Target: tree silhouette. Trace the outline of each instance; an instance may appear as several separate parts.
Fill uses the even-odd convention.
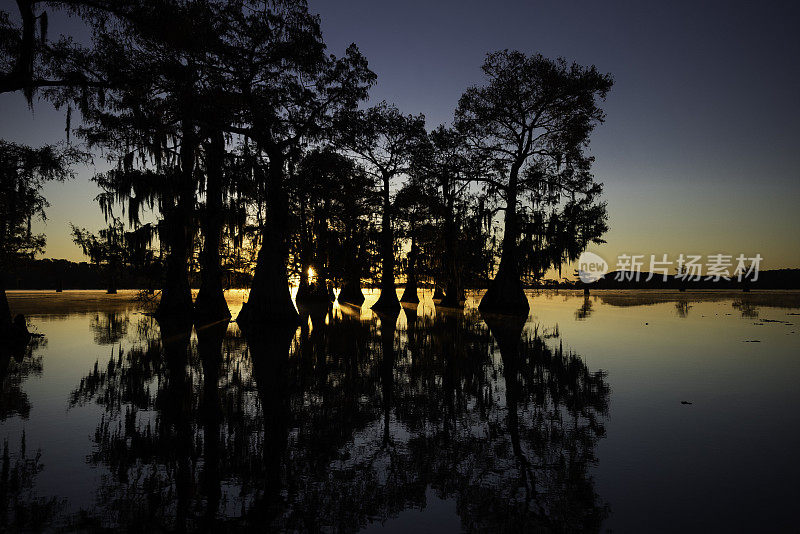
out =
[[[195,305],[195,318],[202,323],[212,323],[221,319],[228,319],[231,315],[226,301],[224,297],[220,251],[225,215],[224,205],[226,174],[225,162],[226,156],[223,132],[219,129],[213,132],[205,148],[205,210],[200,214],[201,226],[204,239],[201,255],[201,282]]]
[[[381,295],[372,308],[386,310],[399,309],[400,305],[396,293],[394,266],[395,262],[393,219],[394,213],[392,193],[392,182],[408,171],[414,150],[422,143],[426,136],[423,116],[404,115],[394,106],[383,102],[370,108],[345,114],[340,117],[337,133],[341,135],[339,142],[363,164],[367,172],[373,177],[381,191],[381,237],[380,245],[382,265],[381,280]]]
[[[11,331],[11,315],[5,291],[4,273],[15,263],[32,257],[44,250],[46,240],[44,234],[33,234],[30,222],[36,219],[46,220],[45,209],[50,205],[40,192],[47,181],[64,181],[74,176],[69,165],[88,161],[88,156],[76,148],[49,145],[36,149],[26,146],[0,140],[0,338]]]
[[[435,201],[436,196],[426,174],[424,169],[415,169],[412,164],[410,178],[398,192],[394,200],[396,217],[401,224],[399,235],[410,241],[409,250],[403,263],[406,279],[405,289],[400,300],[405,303],[419,303],[418,288],[421,274],[432,269],[425,269],[427,263],[435,256],[434,237],[436,233],[434,214],[436,206]]]
[[[125,526],[132,530],[357,530],[424,502],[427,489],[455,503],[465,531],[598,531],[608,510],[594,490],[590,469],[608,410],[609,390],[603,373],[590,371],[583,361],[525,322],[529,305],[522,286],[577,256],[607,231],[606,213],[586,150],[594,127],[605,119],[599,106],[613,82],[597,69],[512,51],[490,53],[483,66],[486,83],[467,89],[459,101],[453,125],[426,132],[424,115],[406,115],[386,102],[360,109],[376,77],[355,44],[338,57],[328,54],[319,23],[304,0],[16,0],[19,21],[0,10],[0,92],[22,91],[30,106],[37,93],[65,112],[69,142],[73,107],[81,112],[78,138],[113,164],[94,178],[107,227],[94,233],[73,226],[73,239],[94,264],[106,269],[112,294],[124,266],[161,279],[161,300],[154,318],[99,312],[88,319],[96,344],[113,346],[108,362],[94,364],[70,395],[70,407],[94,402],[102,409],[87,462],[104,469],[95,507],[72,519],[75,528],[96,529]],[[9,267],[44,251],[45,236],[32,233],[31,221],[45,218],[44,183],[72,177],[71,166],[90,161],[86,153],[71,146],[28,147],[0,140],[0,417],[27,417],[31,406],[20,386],[26,376],[42,371],[21,317],[15,334],[2,276]],[[22,495],[41,466],[25,454],[4,447],[0,493],[2,520],[13,528],[40,528],[57,513],[55,504]],[[92,34],[87,46],[65,36],[47,39],[47,11],[53,7],[79,17]],[[369,319],[351,305],[332,306],[334,285],[340,286],[339,302],[361,306],[363,281],[379,280],[380,296]],[[224,289],[250,281],[250,293],[233,327]],[[419,287],[431,282],[444,293],[433,316],[419,301]],[[463,309],[467,287],[484,287],[493,276],[478,312]],[[403,319],[394,281],[404,275]],[[199,292],[194,303],[191,290],[195,265],[199,265]],[[592,312],[588,297],[574,315],[581,320]],[[289,281],[297,279],[297,309],[291,298]],[[491,312],[517,312],[511,319]]]
[[[484,174],[473,179],[484,184],[504,201],[504,230],[501,258],[496,274],[481,302],[481,309],[527,313],[529,306],[521,285],[518,245],[521,230],[520,213],[524,206],[535,211],[559,204],[562,199],[591,203],[601,191],[601,186],[594,182],[590,170],[592,159],[584,150],[594,126],[605,118],[596,100],[605,96],[612,86],[611,76],[600,74],[595,67],[586,68],[576,64],[568,65],[563,59],[551,60],[539,55],[527,56],[520,52],[506,50],[489,54],[483,66],[488,84],[469,88],[460,99],[456,114],[456,127],[468,137],[471,147],[485,164]]]
[[[160,242],[167,250],[164,283],[157,315],[175,320],[190,320],[193,306],[188,277],[188,264],[194,241],[195,194],[198,189],[197,171],[202,140],[201,117],[213,122],[215,115],[208,115],[206,102],[215,97],[213,82],[201,66],[208,49],[219,40],[219,32],[214,26],[216,12],[213,4],[198,2],[169,2],[159,7],[158,23],[143,24],[139,19],[118,19],[116,23],[104,26],[98,41],[105,53],[92,56],[92,68],[113,82],[113,88],[105,97],[82,111],[87,126],[79,130],[90,144],[104,149],[109,157],[119,162],[118,168],[97,177],[98,184],[108,193],[100,198],[101,206],[108,217],[115,203],[124,201],[130,223],[136,227],[140,224],[140,211],[157,203],[163,219],[158,228]],[[218,199],[212,194],[212,205]],[[213,155],[205,161],[215,161]]]
[[[512,51],[490,53],[483,66],[487,83],[467,89],[458,103],[452,128],[440,127],[427,135],[422,115],[404,115],[385,101],[368,109],[356,109],[376,79],[354,44],[340,58],[327,54],[318,19],[303,0],[276,2],[269,0],[108,2],[104,0],[53,2],[19,1],[20,27],[5,12],[0,22],[1,46],[10,53],[0,72],[2,90],[38,91],[66,112],[68,136],[73,106],[81,111],[80,136],[117,166],[94,179],[103,191],[97,201],[113,227],[123,215],[140,243],[138,263],[155,278],[157,261],[146,253],[157,236],[164,267],[161,300],[156,314],[164,320],[211,323],[230,316],[223,292],[228,284],[247,281],[252,269],[251,291],[238,319],[243,329],[271,318],[294,321],[298,314],[290,297],[289,279],[298,280],[298,300],[332,300],[334,283],[341,285],[342,302],[362,303],[361,278],[380,278],[381,295],[375,309],[396,309],[395,275],[405,274],[407,300],[414,301],[418,284],[433,281],[445,306],[461,307],[467,286],[482,286],[494,276],[480,305],[486,310],[527,311],[522,284],[536,282],[549,269],[575,259],[591,243],[600,243],[607,228],[605,204],[598,200],[602,188],[591,176],[592,158],[585,153],[592,129],[605,118],[598,103],[611,88],[612,79],[592,68]],[[88,48],[62,36],[56,42],[46,39],[47,6],[62,8],[81,17],[93,33]],[[190,286],[195,263],[199,266],[200,292],[193,304]],[[4,298],[0,305],[4,329],[10,323]],[[153,212],[159,222],[147,222],[142,212]],[[375,269],[375,248],[382,264]],[[495,219],[502,210],[502,230]]]
[[[438,210],[441,216],[441,226],[439,251],[441,255],[438,271],[439,285],[446,289],[442,305],[453,307],[460,306],[464,300],[465,256],[462,247],[457,246],[459,239],[467,237],[463,230],[467,200],[465,191],[469,183],[470,173],[476,169],[471,159],[465,136],[454,130],[441,126],[429,134],[431,143],[428,160],[424,165],[437,185],[438,195]]]
[[[298,234],[299,283],[296,299],[298,304],[305,302],[327,302],[333,300],[333,296],[329,288],[334,268],[332,264],[337,246],[334,233],[334,212],[345,208],[342,204],[349,202],[358,202],[358,195],[352,198],[336,195],[337,190],[344,194],[343,188],[357,171],[352,161],[329,148],[312,150],[305,154],[298,167],[296,184],[291,196],[295,198],[298,223]],[[315,282],[310,284],[310,269],[314,272]],[[356,279],[357,287],[360,280]]]
[[[366,94],[367,87],[374,81],[374,74],[367,68],[366,61],[355,46],[351,45],[340,59],[326,54],[317,18],[309,14],[305,1],[296,1],[277,3],[241,0],[230,4],[229,46],[221,48],[220,61],[229,73],[229,90],[244,103],[245,124],[234,130],[253,139],[260,155],[265,155],[268,161],[263,177],[267,201],[267,217],[249,298],[236,321],[243,325],[260,323],[268,317],[296,320],[298,315],[289,295],[287,272],[287,237],[285,233],[288,211],[286,184],[288,160],[302,142],[313,140],[324,134],[332,116],[340,110],[353,108]]]
[[[360,306],[365,300],[361,287],[362,274],[371,266],[370,247],[372,241],[371,237],[375,232],[374,216],[380,201],[374,182],[361,166],[353,164],[349,172],[338,181],[332,195],[333,205],[333,218],[336,246],[331,248],[333,275],[340,283],[341,287],[338,297],[339,302]]]
[[[22,91],[29,105],[33,105],[33,97],[37,90],[56,90],[66,88],[74,88],[86,93],[105,85],[106,81],[93,76],[91,71],[81,68],[80,60],[85,58],[87,51],[78,46],[74,41],[64,36],[53,42],[48,39],[48,19],[47,7],[65,8],[72,13],[78,13],[87,18],[102,15],[128,16],[136,12],[137,3],[125,1],[114,2],[101,0],[16,0],[16,4],[19,23],[15,23],[8,12],[0,10],[0,93]]]
[[[117,294],[116,282],[121,268],[125,262],[126,250],[124,226],[119,219],[113,218],[109,226],[99,231],[97,235],[93,234],[87,230],[72,226],[73,243],[77,244],[95,266],[105,264],[108,275],[108,294]]]

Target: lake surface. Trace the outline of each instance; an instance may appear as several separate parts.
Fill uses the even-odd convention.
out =
[[[26,352],[0,360],[0,440],[4,449],[0,482],[0,530],[20,527],[94,530],[118,525],[132,530],[208,530],[449,532],[468,531],[607,532],[797,532],[800,495],[800,292],[595,292],[588,299],[576,291],[531,292],[531,315],[524,321],[481,316],[475,308],[480,296],[472,293],[463,313],[437,308],[428,292],[418,307],[406,308],[396,317],[378,316],[367,308],[378,296],[370,293],[363,309],[339,306],[302,311],[302,326],[296,329],[269,327],[246,339],[233,322],[189,331],[161,330],[129,293],[69,292],[9,292],[13,313],[25,313],[32,330],[42,334]],[[246,293],[233,291],[228,296],[234,318]]]

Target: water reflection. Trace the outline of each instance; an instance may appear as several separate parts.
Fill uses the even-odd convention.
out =
[[[94,508],[76,520],[78,526],[127,525],[132,529],[193,531],[253,527],[271,530],[356,530],[424,505],[429,487],[439,498],[454,502],[464,530],[519,530],[596,531],[609,510],[595,490],[590,471],[608,412],[609,390],[603,373],[590,371],[578,356],[553,346],[559,331],[525,331],[524,322],[478,316],[475,311],[421,311],[409,306],[399,315],[373,315],[363,320],[358,308],[302,308],[300,328],[276,325],[243,335],[226,322],[191,330],[164,326],[159,329],[148,317],[140,317],[135,328],[127,328],[129,320],[112,314],[91,319],[98,343],[117,340],[125,328],[132,343],[127,351],[120,345],[106,362],[89,370],[71,394],[71,407],[97,403],[104,410],[96,425],[89,463],[106,468]]]
[[[682,299],[675,302],[675,307],[678,317],[682,318],[686,318],[689,316],[689,312],[692,307],[686,299]]]
[[[662,518],[689,494],[699,497],[712,491],[753,444],[725,438],[742,424],[729,407],[746,397],[744,418],[760,430],[751,434],[783,436],[773,444],[759,441],[778,465],[790,465],[797,432],[756,414],[779,411],[796,397],[796,316],[800,293],[770,305],[759,292],[706,298],[689,293],[550,293],[538,295],[528,323],[479,314],[471,304],[461,310],[438,307],[428,298],[393,315],[378,315],[366,308],[324,305],[300,309],[301,326],[274,325],[245,333],[228,321],[195,328],[161,325],[124,302],[62,317],[59,313],[33,316],[33,326],[47,333],[21,349],[0,353],[0,415],[3,461],[0,483],[0,523],[12,530],[56,528],[92,530],[121,526],[135,531],[318,530],[355,531],[388,523],[403,530],[417,518],[445,525],[440,530],[598,531],[601,527],[635,531],[650,521],[645,492],[659,480]],[[766,486],[795,477],[751,469],[745,476]],[[609,379],[599,368],[611,369],[615,393],[614,418],[609,419]],[[698,503],[684,517],[719,517]],[[775,510],[792,497],[774,494]],[[683,399],[694,401],[690,410],[679,402]],[[709,386],[708,375],[722,378]]]
[[[126,336],[130,320],[128,313],[117,311],[98,311],[94,316],[90,323],[90,328],[93,333],[95,343],[99,345],[112,345],[118,342]]]
[[[40,496],[36,489],[36,478],[43,468],[40,450],[30,451],[27,446],[26,436],[23,429],[18,443],[10,443],[7,438],[2,441],[2,456],[0,467],[0,525],[10,530],[38,530],[44,528],[62,508],[62,500],[56,497],[46,498]],[[40,352],[47,346],[47,339],[35,334],[17,342],[0,345],[0,422],[16,416],[24,421],[29,419],[32,407],[28,395],[22,386],[30,377],[41,377],[43,370],[43,358]]]
[[[737,299],[732,302],[732,306],[740,312],[742,317],[745,318],[757,319],[759,316],[758,307],[749,299],[741,298],[743,299]]]
[[[584,297],[583,302],[581,306],[575,313],[575,320],[584,320],[588,318],[591,314],[593,310],[593,304],[588,295]]]
[[[28,450],[24,431],[18,447],[10,446],[7,440],[2,444],[2,464],[0,468],[0,523],[5,531],[39,531],[48,526],[63,508],[63,500],[56,497],[46,498],[39,496],[35,486],[36,478],[43,468],[41,460],[41,451],[37,450],[32,455]]]
[[[7,345],[0,346],[0,422],[12,416],[18,416],[24,419],[30,417],[31,405],[27,395],[23,389],[23,383],[32,376],[41,376],[43,369],[41,351],[47,344],[47,340],[42,336],[34,336],[22,343],[11,343]]]

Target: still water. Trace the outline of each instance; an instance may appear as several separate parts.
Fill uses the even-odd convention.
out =
[[[32,329],[40,334],[26,354],[1,357],[0,434],[3,452],[0,492],[0,529],[49,529],[205,530],[451,532],[466,531],[613,532],[797,532],[800,495],[800,292],[705,293],[597,291],[588,299],[574,291],[530,293],[532,309],[526,322],[480,316],[473,293],[463,313],[437,308],[428,292],[419,306],[404,308],[397,317],[378,316],[368,309],[377,296],[371,293],[362,309],[341,306],[303,311],[300,328],[267,328],[247,340],[233,323],[186,331],[162,331],[128,292],[109,297],[100,292],[10,292],[12,312],[26,314]],[[232,291],[228,296],[234,318],[246,294]]]

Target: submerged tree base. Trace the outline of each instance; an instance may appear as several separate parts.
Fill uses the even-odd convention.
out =
[[[201,288],[195,301],[193,313],[195,324],[199,326],[211,324],[230,319],[231,315],[230,310],[226,301],[222,290],[214,291],[205,291]]]
[[[290,310],[282,306],[280,310],[248,301],[243,305],[242,309],[236,319],[237,323],[242,330],[246,332],[253,332],[266,325],[275,323],[291,325],[295,325],[299,324],[299,314],[292,303]]]
[[[381,311],[389,313],[399,312],[401,308],[400,302],[397,296],[395,288],[383,288],[381,292],[379,300],[370,308],[377,311]]]
[[[345,283],[341,289],[337,301],[357,306],[361,306],[365,300],[360,284],[354,283]]]
[[[527,315],[530,310],[530,306],[521,284],[519,277],[504,271],[502,264],[500,269],[484,295],[479,305],[480,312],[490,312],[515,315]]]
[[[266,235],[264,244],[260,248],[251,288],[247,302],[243,306],[236,320],[242,330],[253,330],[274,322],[297,324],[300,318],[290,295],[285,256],[281,252],[282,248],[280,237],[273,230]]]
[[[182,324],[191,323],[193,308],[191,293],[187,286],[186,291],[174,292],[163,291],[161,300],[158,307],[153,315],[159,323]]]
[[[463,308],[466,302],[466,298],[463,291],[451,291],[446,293],[438,305],[441,307],[452,308]]]
[[[317,304],[334,302],[326,286],[318,284],[309,284],[304,287],[300,287],[295,297],[295,300],[298,305],[303,304]]]
[[[34,335],[28,331],[26,319],[22,314],[18,314],[6,327],[0,327],[0,356],[4,359],[10,357],[17,359],[24,357],[29,343]],[[4,370],[0,367],[0,373]]]
[[[243,306],[236,320],[242,330],[252,332],[266,325],[276,323],[294,325],[299,324],[299,315],[292,300],[287,287],[285,296],[271,295],[272,298],[261,297],[256,299],[252,294],[247,302]]]
[[[299,303],[303,301],[309,297],[310,293],[310,284],[308,283],[301,277],[301,281],[298,287],[295,297],[295,301]]]
[[[419,303],[420,301],[418,294],[416,283],[411,285],[407,285],[401,298],[400,301],[404,303]]]

